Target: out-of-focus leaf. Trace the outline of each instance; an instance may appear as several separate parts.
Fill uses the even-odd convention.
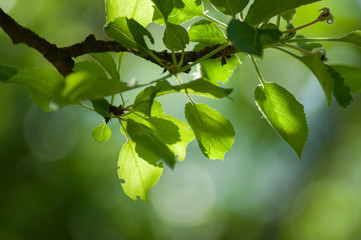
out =
[[[189,37],[187,31],[182,26],[173,24],[172,23],[168,23],[165,30],[163,40],[164,43],[167,48],[173,51],[176,51],[183,50],[189,42]]]
[[[263,22],[264,22],[272,17],[280,14],[288,10],[300,7],[300,6],[310,4],[321,0],[275,0],[255,0],[248,11],[245,21],[252,26],[256,26]]]
[[[352,32],[345,36],[340,38],[334,38],[335,41],[346,42],[351,43],[359,47],[361,47],[361,30],[357,30],[357,31]]]
[[[190,42],[196,42],[198,43],[194,49],[195,50],[199,50],[204,48],[208,46],[212,46],[218,44],[222,44],[226,42],[227,40],[223,32],[219,28],[219,27],[212,22],[207,20],[202,20],[198,22],[197,22],[192,25],[188,31],[189,38]]]
[[[18,73],[18,69],[12,67],[0,65],[0,82],[8,82],[8,81],[10,78]]]
[[[292,10],[288,10],[282,13],[281,16],[285,21],[289,22],[294,19],[294,18],[296,15],[296,9],[290,9]]]
[[[248,5],[249,1],[250,0],[210,0],[210,1],[215,8],[219,11],[225,14],[235,17],[236,14],[239,13]]]
[[[130,89],[126,84],[117,80],[109,79],[102,79],[92,75],[86,72],[77,72],[68,75],[65,79],[64,87],[61,90],[61,95],[65,98],[74,101],[78,101],[90,99],[93,100],[97,99],[101,99],[107,96],[122,92]]]
[[[223,160],[225,153],[231,149],[234,142],[234,137],[235,133],[231,124],[228,120],[217,111],[212,109],[208,106],[204,104],[199,104],[187,103],[185,109],[185,116],[189,125],[192,129],[198,142],[200,148],[204,155],[210,159],[214,160],[219,159]]]
[[[65,78],[56,71],[49,68],[37,68],[35,69],[23,69],[18,72],[18,74],[14,75],[9,81],[25,86],[33,100],[39,107],[45,111],[51,111],[56,110],[57,107],[52,103],[56,97],[56,90],[60,84],[62,84]]]
[[[299,158],[301,158],[302,152],[307,141],[308,133],[308,128],[304,111],[303,105],[298,102],[292,94],[282,87],[274,83],[264,83],[264,85],[256,88],[255,93],[255,100],[260,110],[269,123],[280,135],[293,149],[297,154]]]
[[[342,75],[335,70],[335,69],[330,66],[327,65],[329,71],[333,79],[334,85],[333,94],[335,98],[341,107],[346,108],[351,103],[353,99],[350,92],[350,87],[347,85],[345,85],[345,80]]]
[[[165,144],[154,132],[152,129],[131,119],[127,119],[127,130],[131,138],[137,145],[135,149],[137,153],[141,158],[145,160],[158,158],[158,160],[164,161],[170,168],[174,168],[175,164],[176,164],[175,157],[173,153]]]
[[[162,173],[163,169],[162,162],[158,165],[154,162],[155,163],[150,163],[139,157],[135,149],[137,144],[131,140],[124,144],[120,152],[118,160],[118,177],[124,182],[121,182],[122,187],[126,195],[136,201],[138,197],[145,202],[149,201],[148,195],[148,191],[154,186],[159,179]]]
[[[341,75],[345,80],[346,84],[350,87],[351,91],[356,94],[360,92],[361,88],[361,68],[355,66],[343,65],[330,65],[334,70],[341,74]]]
[[[106,0],[105,2],[107,15],[106,19],[108,23],[113,21],[119,17],[126,17],[130,19],[134,19],[136,21],[141,25],[145,27],[152,22],[153,12],[154,11],[153,7],[153,2],[150,0]]]
[[[116,64],[111,54],[107,52],[102,52],[104,53],[92,53],[90,54],[95,60],[99,62],[102,66],[108,73],[113,79],[118,80],[120,79]]]
[[[271,29],[257,29],[250,26],[247,23],[232,19],[227,30],[228,39],[231,40],[236,48],[243,52],[260,56],[263,54],[263,50],[266,46],[270,45],[279,41],[282,34],[279,30]]]
[[[102,124],[93,129],[92,134],[93,138],[97,141],[101,143],[105,142],[109,140],[111,136],[111,131],[109,127],[107,125],[105,121]]]

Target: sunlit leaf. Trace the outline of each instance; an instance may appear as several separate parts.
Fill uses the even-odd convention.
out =
[[[218,26],[212,22],[207,20],[202,20],[198,22],[197,22],[192,25],[188,31],[189,38],[190,42],[195,42],[199,43],[195,48],[194,50],[199,50],[204,48],[208,46],[212,46],[218,44],[222,44],[226,42],[227,40],[222,30],[220,30]]]
[[[189,42],[189,37],[187,31],[182,26],[173,24],[172,23],[168,23],[165,30],[163,40],[164,43],[167,48],[173,51],[176,51],[183,50]]]
[[[308,128],[304,111],[303,105],[298,102],[293,95],[284,88],[274,83],[265,83],[264,85],[256,88],[255,93],[255,100],[260,110],[269,123],[280,135],[293,149],[297,154],[299,158],[301,158],[302,152],[307,141],[308,133]]]
[[[129,19],[133,19],[143,26],[145,27],[152,22],[153,12],[153,2],[150,0],[107,0],[105,1],[107,16],[107,23],[114,21],[117,17],[126,17]]]
[[[212,109],[208,106],[204,104],[199,104],[187,103],[185,109],[185,116],[189,125],[192,129],[198,142],[200,148],[205,156],[212,160],[219,159],[223,160],[225,153],[231,149],[234,141],[234,137],[235,133],[231,124],[228,120],[217,111]]]
[[[131,119],[127,119],[127,130],[131,138],[137,145],[135,150],[140,157],[147,161],[150,159],[156,159],[164,161],[170,168],[174,168],[176,162],[174,154],[169,149],[165,144],[155,133],[152,129]]]
[[[121,18],[117,18],[107,24],[104,29],[107,35],[124,46],[133,49],[137,50],[144,54],[148,54],[147,53],[148,48],[143,37],[147,36],[153,44],[154,40],[150,32],[143,27],[138,23],[132,19],[128,19],[124,17]]]
[[[173,10],[168,17],[168,22],[175,24],[180,24],[190,20],[198,16],[204,16],[202,2],[201,0],[174,0],[174,6]],[[160,14],[155,11],[154,13],[153,20],[159,23],[164,24],[165,24],[164,20]]]
[[[121,184],[124,191],[127,196],[136,201],[138,197],[144,201],[149,201],[148,195],[148,191],[154,186],[159,179],[162,173],[163,169],[162,163],[157,166],[155,162],[152,164],[139,157],[135,150],[136,146],[136,143],[132,141],[128,141],[128,142],[124,144],[120,152],[118,160],[118,177],[122,180]]]
[[[250,0],[210,0],[210,1],[215,8],[219,11],[225,14],[230,15],[234,17],[237,13],[239,13],[248,5],[249,1]]]
[[[109,127],[107,125],[105,121],[102,124],[93,129],[92,134],[93,138],[97,141],[101,143],[105,142],[109,140],[111,136],[111,131]]]
[[[316,2],[321,0],[264,0],[255,0],[248,11],[245,21],[252,26],[256,26],[263,22],[264,22],[272,17],[280,14],[288,10],[300,7],[300,6],[305,5]]]

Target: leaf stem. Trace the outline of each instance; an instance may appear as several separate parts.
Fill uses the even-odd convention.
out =
[[[193,105],[197,104],[195,102],[189,94],[186,88],[185,90],[185,94],[191,103]],[[176,78],[178,83],[180,84],[178,85],[182,85],[182,82],[177,74],[175,74],[175,78]]]
[[[86,109],[93,111],[95,111],[95,109],[90,107],[86,105],[81,102],[79,102],[78,105]]]
[[[231,42],[227,42],[225,43],[219,47],[208,53],[202,57],[198,59],[191,64],[185,66],[179,69],[179,72],[183,72],[186,71],[194,66],[200,62],[201,62],[211,57],[217,53],[224,49],[230,45],[231,45]]]
[[[290,48],[294,49],[303,53],[307,55],[312,55],[313,53],[306,50],[293,45],[286,43],[281,44],[283,45]]]
[[[254,66],[255,70],[262,85],[265,86],[265,81],[259,69],[255,59],[250,53],[249,56]]]

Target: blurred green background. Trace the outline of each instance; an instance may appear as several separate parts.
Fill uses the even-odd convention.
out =
[[[120,186],[116,171],[118,153],[125,140],[119,131],[119,125],[115,122],[110,123],[114,135],[109,142],[101,144],[94,141],[91,136],[91,130],[103,120],[93,113],[78,107],[68,107],[54,113],[44,113],[35,106],[24,88],[16,85],[0,83],[0,240],[41,239],[111,240],[116,239],[231,239],[330,240],[361,239],[361,97],[355,95],[353,103],[346,111],[335,104],[328,108],[319,83],[308,69],[287,55],[275,50],[266,50],[264,58],[260,63],[261,70],[267,81],[277,82],[292,92],[305,107],[310,133],[301,164],[294,153],[261,116],[253,100],[253,90],[259,83],[248,58],[243,58],[243,64],[236,69],[227,86],[235,88],[231,99],[213,100],[197,98],[197,102],[206,102],[230,119],[236,131],[236,140],[232,151],[226,154],[224,162],[207,160],[200,152],[195,140],[189,145],[186,160],[178,165],[174,171],[166,169],[158,184],[151,191],[150,203],[134,201],[125,196]],[[93,33],[100,39],[106,38],[102,30],[105,23],[104,1],[92,0],[0,0],[0,6],[22,25],[27,27],[59,46],[67,46],[83,40],[88,34]],[[335,24],[320,23],[300,32],[310,37],[342,36],[353,30],[361,29],[361,0],[326,0],[300,9],[293,24],[297,26],[315,20],[321,7],[329,6],[335,17]],[[50,66],[38,52],[23,45],[13,45],[8,37],[0,29],[0,64],[21,67]],[[127,54],[120,74],[125,82],[135,77],[139,81],[155,80],[162,73],[161,69],[139,58]],[[345,63],[361,67],[361,50],[349,44],[324,43],[330,63]],[[166,113],[184,120],[183,109],[187,99],[180,94],[160,98]],[[149,29],[157,34],[158,27],[150,24]],[[131,92],[126,98],[131,101],[133,96]]]

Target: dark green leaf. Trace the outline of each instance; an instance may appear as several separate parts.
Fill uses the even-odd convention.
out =
[[[187,121],[191,127],[193,131],[198,142],[200,148],[205,156],[211,159],[219,159],[223,160],[225,153],[231,149],[234,141],[234,137],[235,133],[231,124],[227,119],[218,112],[212,109],[208,106],[204,104],[197,104],[187,103],[185,109],[185,114]]]
[[[103,52],[101,53],[91,53],[90,55],[96,60],[97,60],[113,79],[118,80],[120,79],[116,64],[111,54],[107,52]],[[101,77],[100,75],[99,77]]]
[[[107,23],[114,21],[117,17],[126,17],[130,19],[134,19],[136,21],[144,27],[145,27],[152,22],[153,10],[153,2],[150,0],[107,0],[105,1],[107,16]]]
[[[236,14],[239,13],[248,5],[249,1],[250,0],[210,0],[210,1],[215,8],[219,11],[225,14],[235,17]]]
[[[212,22],[207,20],[202,20],[198,22],[197,22],[191,26],[188,32],[190,42],[197,42],[199,43],[195,48],[194,50],[199,50],[204,48],[208,46],[211,46],[224,43],[227,41],[222,30],[220,30],[218,26]]]
[[[168,17],[172,11],[174,7],[173,0],[152,0],[156,7],[159,11],[162,16],[163,20],[164,19],[166,23],[168,18]]]
[[[260,56],[262,56],[264,48],[269,45],[273,44],[279,41],[282,34],[279,30],[271,29],[257,29],[250,26],[247,23],[232,19],[227,30],[228,39],[231,40],[236,48],[243,52]]]
[[[106,73],[102,67],[98,64],[94,62],[86,61],[82,61],[84,62],[79,62],[74,65],[73,71],[76,72],[88,72],[88,73],[100,78],[104,78],[104,79],[108,78],[108,77]]]
[[[144,54],[148,54],[147,53],[148,48],[143,37],[147,36],[153,44],[154,40],[152,35],[142,26],[138,23],[132,19],[128,19],[124,17],[120,17],[122,18],[117,18],[113,21],[108,23],[105,27],[105,31],[107,35],[124,46],[133,49],[137,50]]]
[[[141,158],[145,160],[158,158],[160,160],[164,161],[170,168],[174,168],[176,163],[174,154],[170,150],[160,138],[156,135],[152,129],[142,124],[138,123],[131,119],[127,119],[127,130],[132,140],[137,144],[135,149],[137,153]]]
[[[245,20],[248,24],[252,26],[256,26],[261,23],[266,21],[272,17],[280,14],[286,11],[305,5],[316,2],[321,0],[265,0],[255,0],[252,5],[251,5],[246,17]]]
[[[18,69],[12,67],[0,65],[0,82],[8,82],[8,81],[10,78],[18,73]]]
[[[109,79],[102,79],[92,75],[86,72],[77,72],[68,75],[65,79],[65,83],[61,91],[61,95],[65,98],[74,101],[78,101],[90,99],[92,100],[97,99],[101,99],[108,96],[125,91],[130,89],[126,84],[117,80]]]
[[[174,6],[173,10],[168,17],[168,22],[175,24],[180,24],[190,20],[198,16],[204,16],[202,2],[201,0],[174,0]],[[165,24],[164,20],[160,14],[155,11],[154,13],[153,20],[159,23],[164,24]]]
[[[351,103],[353,99],[350,92],[350,87],[346,85],[345,84],[345,79],[336,71],[332,67],[327,65],[329,71],[334,81],[334,85],[333,94],[335,98],[341,107],[346,108]]]
[[[105,99],[100,99],[98,100],[93,100],[92,103],[93,106],[95,111],[102,116],[108,118],[112,117],[110,113],[109,114],[110,106],[109,102]]]
[[[102,124],[93,129],[92,134],[93,138],[97,141],[101,143],[105,142],[109,140],[111,136],[111,131],[109,127],[107,126],[106,122],[103,122]]]
[[[183,50],[189,42],[189,39],[187,31],[182,26],[173,24],[172,23],[168,23],[165,30],[163,40],[164,43],[167,48],[173,51],[176,51]]]
[[[361,88],[361,68],[355,66],[343,65],[330,65],[334,70],[341,74],[341,76],[345,79],[346,83],[350,88],[352,92],[356,94],[360,92]]]
[[[234,70],[237,65],[241,64],[240,61],[237,56],[233,56],[230,58],[226,59],[226,64],[222,65],[220,59],[209,59],[200,63],[201,68],[200,68],[202,79],[206,80],[214,84],[218,85],[220,81],[224,83],[228,81]]]
[[[65,78],[56,71],[49,68],[39,68],[37,69],[23,69],[18,72],[18,74],[14,75],[9,81],[25,86],[33,100],[39,107],[45,111],[51,111],[56,110],[57,106],[53,105],[53,101],[56,97],[56,90],[60,84],[62,84]]]
[[[148,191],[154,186],[159,179],[162,173],[163,169],[162,164],[157,165],[154,163],[150,163],[139,157],[135,149],[137,144],[131,140],[124,144],[120,152],[118,162],[118,174],[119,178],[123,181],[121,184],[124,191],[127,196],[134,200],[138,197],[145,202],[149,201],[148,195]]]
[[[159,89],[153,86],[150,86],[145,89],[138,94],[134,102],[134,107],[136,111],[143,113],[148,116],[152,115],[151,114],[151,110],[154,98],[155,98],[157,93],[158,93]]]
[[[280,135],[294,150],[301,159],[302,152],[307,141],[308,133],[308,128],[304,111],[303,105],[298,102],[292,94],[282,87],[274,83],[265,83],[264,86],[257,87],[255,93],[255,99],[260,111],[261,111],[270,124]]]
[[[330,106],[332,102],[332,92],[334,88],[333,79],[328,69],[328,66],[325,64],[323,62],[318,55],[305,55],[307,56],[300,57],[296,56],[299,60],[305,64],[314,74],[317,78],[320,84],[323,89],[327,99],[328,105]]]

